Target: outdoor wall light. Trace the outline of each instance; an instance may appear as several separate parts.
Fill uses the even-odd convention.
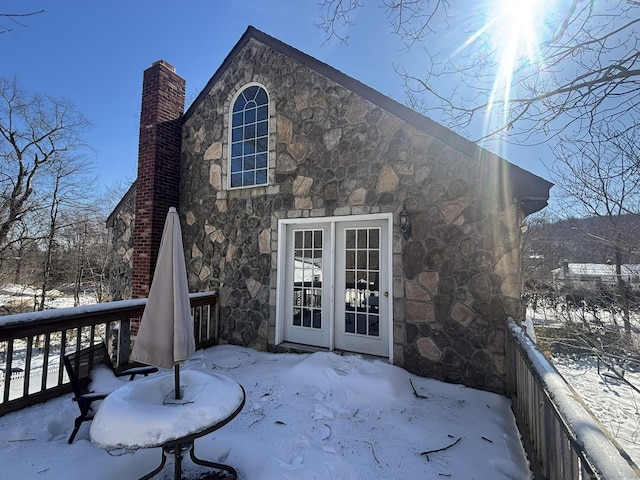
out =
[[[411,226],[410,221],[409,214],[406,209],[406,206],[403,204],[402,210],[399,213],[400,230],[405,240],[409,239],[411,235]]]

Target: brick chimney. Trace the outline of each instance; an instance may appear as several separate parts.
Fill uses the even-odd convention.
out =
[[[132,298],[147,297],[153,275],[165,219],[170,206],[178,207],[180,170],[181,138],[181,118],[184,111],[185,95],[185,80],[175,73],[175,68],[160,59],[144,72],[140,122],[138,169],[136,189],[132,283]]]

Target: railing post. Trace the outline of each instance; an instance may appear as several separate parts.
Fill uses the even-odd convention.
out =
[[[210,314],[213,318],[214,324],[214,339],[216,346],[219,342],[219,330],[220,326],[219,321],[220,318],[219,313],[219,306],[220,304],[218,296],[215,300],[215,304],[213,308],[213,312],[209,309]]]
[[[118,330],[117,362],[117,366],[125,365],[129,363],[129,359],[131,343],[131,318],[128,318],[120,320],[120,327]]]

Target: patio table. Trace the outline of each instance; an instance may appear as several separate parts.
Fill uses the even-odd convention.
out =
[[[242,386],[227,376],[187,370],[182,372],[181,381],[182,398],[176,401],[174,393],[174,372],[163,373],[126,384],[109,395],[99,407],[90,429],[90,437],[92,442],[108,450],[132,450],[161,447],[162,457],[160,465],[139,480],[148,480],[164,468],[168,456],[175,457],[174,480],[181,480],[182,458],[188,450],[194,463],[228,472],[234,478],[238,477],[236,470],[230,466],[201,459],[195,456],[194,447],[195,440],[224,426],[240,413],[245,403],[245,392]]]

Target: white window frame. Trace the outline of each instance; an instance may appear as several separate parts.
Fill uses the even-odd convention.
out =
[[[227,174],[227,190],[237,190],[264,187],[270,185],[270,171],[271,161],[269,152],[270,139],[272,132],[271,117],[272,105],[269,92],[265,85],[258,82],[250,82],[242,86],[234,95],[229,106],[228,120],[228,151]],[[233,132],[233,111],[235,103],[243,92],[252,86],[256,86],[263,89],[267,96],[267,142],[266,155],[267,159],[266,170],[266,179],[265,183],[255,183],[251,185],[232,186],[232,177],[233,143],[232,138]]]

